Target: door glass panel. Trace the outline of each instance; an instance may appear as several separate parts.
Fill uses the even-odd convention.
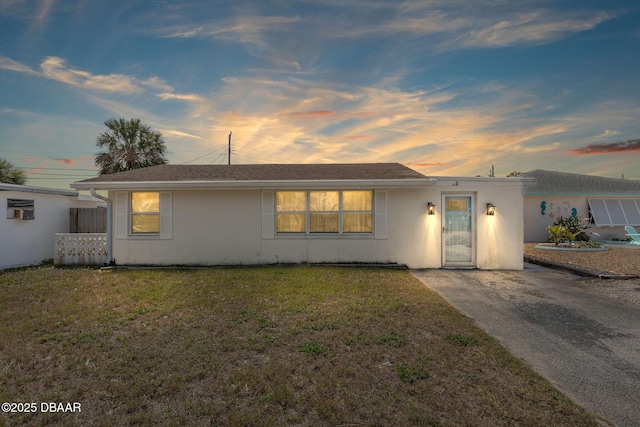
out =
[[[445,263],[469,263],[473,262],[472,251],[472,222],[471,197],[461,196],[457,197],[445,197],[445,202],[444,249]]]

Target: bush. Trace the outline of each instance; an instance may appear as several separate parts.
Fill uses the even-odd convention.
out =
[[[585,220],[580,216],[576,216],[574,217],[566,217],[568,218],[559,217],[554,224],[554,226],[561,226],[565,228],[570,234],[575,234],[575,238],[571,240],[580,241],[590,241],[591,237],[583,231],[591,227],[584,225]]]

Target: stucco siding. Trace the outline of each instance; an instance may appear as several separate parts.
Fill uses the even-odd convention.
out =
[[[554,224],[560,216],[564,217],[579,216],[585,219],[589,219],[589,213],[588,198],[585,196],[553,196],[549,197],[541,196],[525,196],[524,200],[525,214],[524,212],[525,233],[524,238],[526,242],[545,242],[548,238],[548,232],[547,227]],[[610,240],[614,238],[622,239],[626,239],[624,227],[620,226],[612,227],[599,227],[586,221],[584,225],[588,226],[587,233],[592,233],[591,238],[597,240]]]
[[[439,205],[442,193],[452,189],[452,181],[445,179],[433,186],[401,189],[389,188],[377,196],[386,198],[386,215],[378,217],[374,210],[374,233],[359,235],[280,235],[264,228],[275,215],[265,217],[264,203],[270,199],[264,192],[278,190],[171,190],[171,239],[162,239],[157,236],[131,236],[113,239],[113,254],[117,264],[188,265],[242,265],[284,263],[354,262],[359,263],[399,263],[414,268],[441,268],[442,225],[439,208],[436,215],[426,215],[426,202],[431,201]],[[522,255],[523,227],[522,187],[520,182],[470,182],[459,184],[458,190],[475,193],[477,267],[487,269],[521,269],[523,265]],[[486,217],[484,205],[489,201],[498,206],[495,217]],[[110,198],[117,204],[116,192],[110,192]],[[386,227],[386,233],[375,233],[378,227]],[[112,209],[114,221],[119,208]]]
[[[82,201],[72,196],[14,191],[1,191],[0,196],[0,207],[2,207],[0,218],[0,269],[29,265],[38,264],[44,260],[53,258],[53,252],[55,233],[68,233],[70,226],[69,207],[97,207],[97,202]],[[34,200],[34,220],[6,219],[7,199]]]
[[[131,237],[124,239],[114,239],[114,255],[118,264],[230,265],[249,264],[320,262],[403,262],[408,257],[415,259],[423,258],[423,252],[417,253],[411,242],[424,210],[421,202],[423,190],[400,190],[387,192],[387,234],[394,238],[376,239],[374,234],[356,235],[276,235],[272,238],[263,238],[262,223],[262,191],[257,190],[213,191],[174,191],[172,195],[172,215],[173,237],[169,241],[153,237]],[[414,214],[409,214],[411,208]]]

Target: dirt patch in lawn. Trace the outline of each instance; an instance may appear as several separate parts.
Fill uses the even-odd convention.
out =
[[[119,271],[30,269],[0,275],[0,402],[79,402],[82,412],[1,413],[0,425],[196,425],[255,426],[287,425],[448,426],[550,425],[599,426],[596,416],[577,406],[529,368],[407,272],[367,268],[297,267]]]

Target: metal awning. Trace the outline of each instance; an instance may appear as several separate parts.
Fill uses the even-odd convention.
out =
[[[624,226],[628,225],[635,226],[640,226],[640,199],[635,198],[588,198],[591,220],[598,226]]]

